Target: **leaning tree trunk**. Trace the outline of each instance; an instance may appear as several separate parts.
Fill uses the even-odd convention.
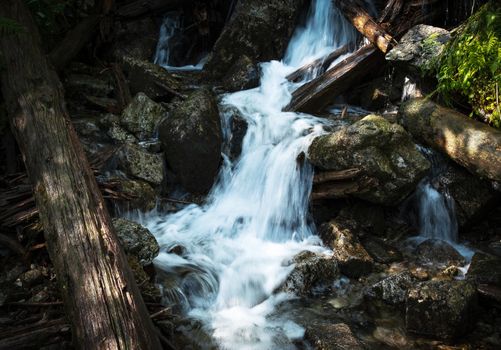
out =
[[[13,19],[24,27],[20,32],[0,35],[0,50],[2,57],[1,86],[9,114],[12,128],[21,150],[45,232],[49,252],[56,271],[65,307],[72,327],[75,344],[79,349],[160,349],[159,341],[124,254],[119,245],[98,187],[69,118],[64,102],[63,89],[57,76],[42,51],[36,26],[23,0],[1,0],[0,5],[0,16]]]

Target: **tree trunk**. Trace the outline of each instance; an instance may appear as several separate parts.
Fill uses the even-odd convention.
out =
[[[284,109],[287,111],[298,111],[312,113],[320,111],[331,102],[335,97],[349,89],[351,86],[360,81],[362,77],[384,63],[384,58],[382,54],[371,45],[362,48],[355,52],[322,75],[302,86],[293,92],[291,103]]]
[[[159,341],[124,254],[115,235],[102,197],[66,110],[62,86],[58,78],[41,49],[40,40],[36,26],[23,0],[1,0],[0,5],[0,16],[12,19],[24,26],[23,30],[13,34],[5,34],[0,37],[0,50],[5,68],[1,70],[1,85],[13,131],[20,148],[31,183],[45,233],[49,252],[56,271],[67,315],[72,325],[73,337],[76,346],[81,349],[161,349]]]
[[[414,137],[428,145],[446,154],[455,161],[466,168],[471,172],[495,181],[501,181],[501,131],[474,120],[454,110],[442,107],[427,99],[414,99],[404,104],[401,108],[400,113],[404,126]]]
[[[387,33],[382,26],[379,25],[369,14],[358,0],[334,0],[335,4],[343,14],[354,26],[357,30],[384,53],[386,53],[390,47],[393,40],[392,36]]]

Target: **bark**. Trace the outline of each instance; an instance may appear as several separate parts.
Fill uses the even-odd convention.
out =
[[[360,82],[361,78],[384,63],[384,57],[381,52],[371,46],[365,46],[355,52],[322,75],[302,86],[293,92],[291,103],[284,109],[287,111],[297,111],[313,113],[320,111],[331,102],[338,95],[346,91],[354,84]]]
[[[98,25],[100,20],[98,15],[91,15],[80,22],[76,27],[69,31],[62,41],[50,54],[50,59],[57,71],[64,68],[83,48],[91,39],[96,34],[99,27]]]
[[[12,19],[24,26],[24,31],[0,37],[0,50],[5,68],[1,72],[1,86],[15,137],[19,145],[31,183],[43,226],[50,256],[55,268],[68,318],[71,322],[75,345],[82,349],[161,349],[159,341],[126,259],[114,232],[102,197],[66,110],[61,83],[41,49],[40,40],[36,26],[23,0],[2,0],[0,4],[0,16]]]
[[[343,14],[354,26],[357,30],[384,53],[385,53],[391,48],[391,44],[393,40],[392,36],[386,32],[384,28],[375,21],[358,0],[334,0],[335,4]]]
[[[415,99],[406,103],[401,107],[400,114],[405,128],[417,139],[431,147],[446,154],[456,162],[475,174],[496,181],[501,181],[501,131],[482,123],[471,119],[457,111],[440,106],[430,100],[422,99]]]
[[[334,62],[337,58],[349,52],[349,48],[348,45],[344,45],[325,56],[304,65],[286,77],[287,80],[295,82],[299,81],[312,72],[317,71],[326,71],[333,61]]]

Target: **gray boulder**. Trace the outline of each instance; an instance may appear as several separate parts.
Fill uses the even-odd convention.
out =
[[[474,314],[477,304],[477,292],[474,284],[466,281],[426,281],[418,284],[408,292],[406,303],[406,315],[405,319],[407,331],[417,334],[442,339],[451,339],[460,336],[470,330],[474,324]]]
[[[416,283],[416,279],[408,272],[402,272],[400,273],[389,276],[373,285],[364,293],[364,297],[369,300],[380,300],[387,304],[397,306],[404,306],[407,296],[408,290]]]
[[[428,239],[418,245],[414,252],[418,262],[424,265],[447,267],[448,266],[463,266],[466,262],[465,258],[452,246],[448,243],[442,240]]]
[[[160,104],[156,103],[143,93],[138,93],[124,110],[119,123],[128,131],[135,135],[140,140],[150,139],[154,136],[157,126],[161,120],[166,115],[166,111]]]
[[[149,230],[139,224],[129,220],[121,218],[114,218],[112,222],[119,240],[123,248],[127,255],[131,255],[137,258],[139,263],[143,266],[150,265],[159,252],[159,246],[155,238]]]
[[[337,323],[333,324],[324,323],[320,324],[315,324],[306,326],[305,338],[312,343],[314,349],[319,350],[362,350],[364,348],[358,339],[353,334],[349,326],[344,323]]]
[[[221,159],[222,137],[220,118],[215,94],[207,89],[202,89],[193,93],[159,125],[159,137],[163,147],[167,164],[176,175],[179,183],[188,191],[193,193],[202,194],[209,191],[218,172]]]
[[[394,205],[406,198],[415,188],[417,184],[426,174],[431,165],[417,149],[409,134],[400,126],[389,122],[381,116],[369,115],[352,125],[341,129],[333,133],[317,137],[312,143],[308,151],[308,158],[313,165],[325,170],[341,170],[355,168],[361,169],[367,185],[361,187],[359,191],[351,195],[377,204]]]
[[[152,154],[135,144],[124,144],[117,153],[118,159],[118,167],[132,177],[144,180],[154,185],[160,185],[163,179],[164,173],[163,175],[164,168],[162,156],[159,154]]]
[[[319,254],[307,251],[305,251],[298,254],[292,259],[291,264],[294,264],[294,269],[289,275],[281,288],[281,291],[294,293],[300,296],[304,296],[311,295],[315,287],[329,284],[339,276],[339,272],[336,260],[334,258]]]

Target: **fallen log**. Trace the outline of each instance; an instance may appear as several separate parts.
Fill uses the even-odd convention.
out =
[[[313,181],[313,185],[334,181],[342,180],[351,179],[355,177],[361,173],[361,169],[354,168],[353,169],[349,169],[338,171],[328,171],[322,172],[315,174]]]
[[[365,190],[370,188],[375,185],[377,181],[372,178],[365,177],[354,180],[334,182],[326,183],[319,186],[314,187],[311,194],[310,199],[314,201],[328,199],[345,198],[352,194],[363,192]]]
[[[496,181],[501,181],[501,131],[474,120],[454,110],[440,106],[430,100],[424,99],[414,99],[402,105],[399,114],[405,128],[418,140],[435,149],[444,153],[456,162],[466,168],[471,172],[485,178]]]
[[[12,129],[20,149],[31,184],[43,227],[50,257],[55,269],[66,313],[72,326],[72,335],[76,348],[84,349],[161,349],[160,343],[129,266],[115,233],[103,199],[66,109],[62,86],[46,55],[42,50],[38,29],[30,12],[23,0],[0,1],[0,16],[14,20],[22,26],[23,30],[0,36],[0,49],[5,67],[0,72],[1,88]]]
[[[354,27],[372,43],[384,53],[386,53],[391,47],[392,41],[394,40],[391,35],[387,33],[385,29],[373,19],[371,15],[367,12],[362,4],[357,0],[333,0],[337,7],[348,20],[352,23]]]
[[[290,81],[295,82],[299,81],[312,72],[318,71],[320,74],[326,71],[333,61],[334,62],[337,58],[349,52],[349,45],[345,45],[332,52],[325,56],[304,65],[298,69],[287,76],[286,75],[286,79]]]
[[[325,73],[294,91],[292,95],[292,99],[288,106],[284,107],[286,111],[299,111],[303,112],[314,113],[319,111],[332,102],[333,98],[348,90],[354,83],[359,82],[361,78],[379,66],[384,63],[384,57],[382,53],[371,45],[366,45],[352,54]]]

